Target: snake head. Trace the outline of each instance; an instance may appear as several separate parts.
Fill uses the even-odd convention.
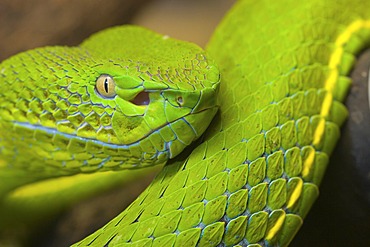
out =
[[[110,28],[94,35],[77,47],[44,47],[19,54],[0,64],[0,126],[10,131],[1,133],[0,143],[6,147],[3,153],[12,164],[22,164],[27,163],[29,167],[40,167],[39,163],[46,163],[52,166],[62,167],[66,170],[78,170],[91,171],[98,169],[128,168],[163,163],[177,155],[203,133],[217,111],[217,94],[220,77],[218,69],[201,48],[193,44],[169,38],[139,27],[129,26]]]
[[[139,27],[126,26],[106,30],[97,34],[81,45],[97,57],[104,57],[103,62],[93,68],[98,74],[93,92],[91,87],[89,93],[93,104],[111,105],[112,101],[114,110],[111,116],[111,135],[102,134],[100,140],[116,144],[129,146],[130,150],[139,157],[141,163],[150,162],[154,159],[164,160],[174,157],[201,135],[205,131],[217,110],[217,94],[219,82],[219,72],[212,61],[208,60],[204,51],[193,44],[169,38]],[[101,48],[101,43],[107,44],[106,48]],[[114,42],[109,39],[114,38]]]

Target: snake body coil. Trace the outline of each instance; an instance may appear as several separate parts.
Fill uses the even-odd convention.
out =
[[[296,2],[292,0],[272,1],[264,0],[258,1],[240,0],[230,11],[217,29],[207,48],[207,54],[196,49],[195,60],[180,62],[184,75],[181,82],[197,78],[196,86],[182,85],[192,91],[201,92],[188,108],[190,112],[202,104],[197,113],[202,116],[215,112],[218,71],[210,58],[214,59],[222,74],[218,98],[220,110],[205,134],[203,142],[186,158],[179,157],[169,161],[148,188],[123,212],[105,226],[75,245],[80,246],[288,246],[318,195],[318,189],[331,153],[340,134],[339,127],[347,117],[346,109],[342,103],[351,82],[347,75],[355,60],[355,55],[370,42],[370,3],[361,1],[325,1],[317,0]],[[56,119],[44,125],[66,134],[56,136],[70,143],[77,128],[64,127],[71,114],[68,107],[75,104],[79,109],[87,100],[83,98],[69,105],[63,101],[79,90],[90,97],[94,107],[96,91],[92,85],[100,75],[111,75],[107,82],[103,80],[102,89],[110,96],[109,81],[111,77],[121,89],[117,71],[124,71],[122,83],[127,82],[127,76],[143,80],[127,84],[128,93],[115,92],[124,99],[133,100],[144,88],[151,89],[151,81],[177,81],[153,70],[153,64],[136,70],[137,62],[154,56],[153,62],[183,61],[189,54],[180,43],[173,43],[178,49],[168,49],[166,53],[160,54],[167,44],[153,46],[144,42],[147,31],[134,28],[136,34],[127,36],[121,28],[105,31],[66,53],[64,48],[48,48],[32,51],[1,63],[1,122],[3,130],[15,128],[15,132],[1,134],[8,161],[26,159],[16,147],[31,143],[39,148],[35,164],[25,169],[44,170],[43,160],[50,161],[51,168],[56,158],[47,151],[51,144],[45,136],[32,143],[40,130],[50,135],[44,128],[33,128],[32,140],[26,139],[24,129],[35,123],[43,123],[40,116],[34,116],[38,109],[45,110],[54,93],[59,97],[51,114]],[[100,142],[108,142],[115,147],[126,133],[114,127],[114,116],[111,124],[117,135],[99,135],[92,131],[81,137],[99,139],[97,149],[106,147]],[[37,102],[19,103],[17,94],[25,74],[35,82],[26,85],[37,97]],[[62,78],[60,87],[51,87],[47,90],[36,91],[40,87],[30,70],[37,71],[42,78]],[[139,52],[153,51],[134,61],[136,54],[131,47],[121,50],[130,41],[146,47]],[[204,129],[208,120],[204,117],[192,124],[197,138]],[[37,66],[39,59],[51,61],[56,69],[63,60],[68,66],[61,70],[49,69],[50,64]],[[184,94],[174,102],[166,97],[161,102],[180,110],[175,105],[187,101]],[[74,167],[82,164],[73,155],[70,162],[58,162],[57,166]],[[109,99],[102,97],[97,105],[107,109],[116,107]],[[64,144],[55,149],[64,151],[61,160],[66,161],[65,151],[80,150]],[[75,82],[77,87],[66,96],[58,90],[68,88],[70,82]],[[25,70],[15,81],[8,81],[8,76],[16,74],[20,67]],[[130,107],[126,115],[144,115],[138,109]],[[81,158],[91,154],[90,148],[81,148]],[[87,76],[89,85],[85,85],[78,79],[81,74]],[[101,159],[93,162],[93,169],[100,167]],[[125,59],[119,59],[116,53],[125,55]],[[32,97],[26,91],[22,99]],[[101,64],[107,69],[94,69]],[[199,71],[193,73],[194,62]],[[158,88],[168,88],[166,82]],[[126,120],[118,120],[118,127]],[[139,158],[147,157],[140,151]],[[116,102],[119,107],[128,104]],[[87,113],[82,121],[88,122]],[[192,138],[181,143],[191,143]],[[110,152],[120,152],[113,147]],[[166,95],[159,92],[158,98]],[[106,42],[114,46],[105,47]],[[149,101],[157,102],[152,96]],[[134,70],[126,70],[132,65]],[[178,69],[173,75],[179,75]],[[128,37],[124,42],[122,36]]]

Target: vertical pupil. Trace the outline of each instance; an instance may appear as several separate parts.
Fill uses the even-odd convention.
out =
[[[107,77],[104,81],[104,88],[106,92],[107,94],[109,90],[108,79]]]

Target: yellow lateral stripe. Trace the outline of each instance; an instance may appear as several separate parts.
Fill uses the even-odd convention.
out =
[[[281,214],[274,225],[268,232],[266,236],[267,241],[268,240],[271,240],[278,232],[281,228],[285,220],[285,216],[286,216],[285,214]]]
[[[292,193],[289,199],[288,200],[287,204],[287,208],[291,208],[296,202],[300,196],[302,192],[303,186],[303,181],[300,179],[299,179],[297,184],[295,188],[294,188]]]
[[[326,93],[320,113],[320,115],[325,119],[328,115],[332,104],[333,94],[333,90],[338,79],[339,75],[338,67],[340,63],[344,52],[343,47],[350,39],[354,33],[358,32],[361,29],[370,28],[370,20],[356,20],[349,25],[337,38],[335,42],[336,47],[331,56],[329,62],[329,66],[330,72],[326,81],[324,87],[327,93]],[[315,131],[313,140],[313,144],[316,145],[320,142],[324,133],[325,128],[325,124],[319,124]]]
[[[302,175],[303,179],[304,178],[309,175],[309,173],[313,165],[315,157],[315,151],[313,150],[311,150],[308,155],[306,159],[303,164]]]

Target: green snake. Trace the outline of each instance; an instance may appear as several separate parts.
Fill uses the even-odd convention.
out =
[[[46,203],[36,195],[47,189],[58,194],[57,189],[40,187],[38,181],[48,179],[73,184],[79,173],[94,173],[86,181],[113,181],[116,172],[98,172],[125,169],[139,171],[135,168],[165,165],[147,189],[123,212],[99,230],[74,245],[77,246],[287,246],[298,230],[319,192],[318,188],[332,151],[340,134],[340,126],[348,115],[343,102],[351,82],[347,76],[355,60],[355,55],[370,42],[370,3],[365,1],[295,1],[239,0],[228,13],[216,30],[205,51],[193,44],[175,40],[135,26],[114,27],[97,33],[77,47],[45,47],[21,53],[0,63],[0,115],[1,135],[0,194],[3,201],[15,204],[31,198],[38,203]],[[188,144],[195,148],[177,156]],[[87,182],[78,189],[83,190],[90,186]],[[200,135],[202,140],[194,142]]]

